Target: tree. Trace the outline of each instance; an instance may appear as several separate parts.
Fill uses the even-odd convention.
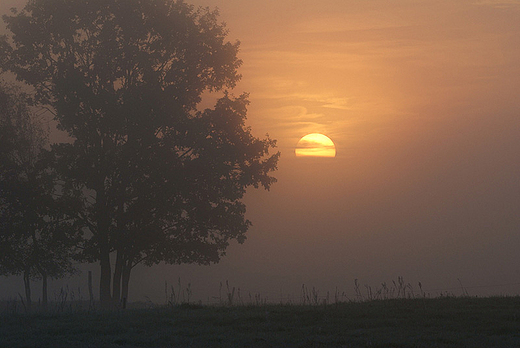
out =
[[[104,304],[127,296],[130,270],[139,263],[150,265],[160,262],[205,264],[219,261],[232,238],[243,242],[250,223],[244,216],[245,207],[241,200],[248,186],[269,188],[275,179],[268,174],[276,168],[279,153],[268,155],[275,144],[275,140],[255,138],[245,125],[247,94],[236,98],[225,92],[213,109],[197,110],[203,94],[233,88],[240,77],[237,70],[241,63],[237,56],[239,44],[226,41],[227,31],[218,21],[218,12],[191,6],[182,1],[164,0],[94,0],[86,2],[59,0],[31,0],[20,14],[3,18],[12,34],[13,46],[5,46],[6,67],[35,89],[35,101],[53,110],[61,129],[69,133],[73,143],[54,145],[55,165],[65,184],[62,192],[78,199],[75,219],[83,224],[86,233],[82,246],[84,260],[100,263],[100,299]],[[115,265],[112,273],[111,254],[115,254]]]
[[[55,182],[43,154],[43,149],[46,142],[46,133],[30,111],[27,102],[27,96],[14,87],[0,84],[0,163],[0,275],[23,275],[27,305],[31,306],[31,295],[30,280],[39,278],[43,280],[42,293],[43,306],[47,304],[47,277],[58,278],[74,272],[71,258],[73,241],[70,234],[72,226],[60,214],[59,204],[54,200]]]

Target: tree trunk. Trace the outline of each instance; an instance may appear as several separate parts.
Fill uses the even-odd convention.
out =
[[[121,280],[123,269],[123,262],[124,264],[122,253],[118,251],[117,253],[116,260],[115,268],[113,278],[113,286],[112,299],[114,303],[115,304],[119,304],[121,300]]]
[[[47,308],[48,298],[48,284],[47,282],[48,278],[46,270],[42,268],[40,264],[36,264],[36,267],[38,271],[42,278],[42,306],[45,310]]]
[[[111,291],[111,278],[112,274],[111,270],[110,253],[110,248],[108,234],[108,226],[101,231],[102,235],[99,241],[100,245],[100,302],[101,306],[106,307],[110,307],[112,302]]]
[[[126,305],[128,298],[129,286],[130,274],[132,267],[130,260],[129,262],[125,262],[123,269],[122,280],[122,299]]]
[[[112,303],[111,290],[111,280],[112,274],[111,270],[110,253],[111,250],[110,245],[109,231],[111,222],[107,207],[106,198],[106,194],[104,190],[104,178],[97,186],[96,191],[97,229],[98,227],[97,233],[100,235],[98,240],[100,253],[99,257],[100,263],[100,302],[102,307],[110,307]]]
[[[30,279],[30,271],[28,270],[27,269],[24,273],[23,277],[25,290],[26,301],[27,309],[30,310],[32,303],[31,298]]]
[[[42,278],[42,304],[44,309],[48,308],[47,307],[48,301],[48,290],[47,277],[47,273],[45,272],[41,272]]]
[[[92,271],[88,271],[88,281],[89,299],[89,305],[91,309],[94,303],[94,298],[92,284]]]
[[[110,254],[109,250],[108,245],[101,247],[100,260],[100,302],[102,306],[109,307],[111,303],[111,273]]]

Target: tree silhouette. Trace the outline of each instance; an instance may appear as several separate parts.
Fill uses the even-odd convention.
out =
[[[6,67],[35,89],[35,101],[52,109],[61,129],[69,133],[73,142],[53,146],[54,164],[64,183],[63,194],[76,199],[74,219],[82,224],[85,235],[81,245],[85,261],[100,262],[100,298],[103,303],[128,297],[128,284],[131,268],[140,263],[150,265],[160,262],[205,264],[219,261],[231,239],[243,242],[250,222],[244,218],[245,207],[241,200],[248,186],[269,188],[275,179],[268,174],[276,168],[279,154],[269,155],[269,150],[275,146],[275,140],[255,138],[245,125],[247,94],[234,98],[226,92],[211,110],[196,110],[204,92],[233,88],[240,77],[236,70],[242,62],[237,58],[239,43],[226,42],[227,30],[218,21],[218,12],[191,6],[182,1],[160,0],[96,0],[85,2],[58,0],[32,0],[21,13],[3,18],[12,34],[13,46],[5,45]],[[111,265],[111,253],[115,253],[115,267]]]
[[[0,275],[23,275],[27,305],[31,306],[31,296],[30,279],[43,279],[42,298],[43,305],[47,305],[47,277],[58,278],[74,272],[72,257],[75,234],[70,221],[66,220],[58,202],[54,198],[55,182],[43,152],[46,139],[46,134],[29,109],[26,102],[26,96],[14,87],[0,84],[0,163]]]

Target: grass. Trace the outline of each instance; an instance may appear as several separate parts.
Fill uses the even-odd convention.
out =
[[[4,313],[0,315],[0,347],[515,347],[520,346],[520,297],[493,297],[481,298],[444,296],[436,298],[400,298],[326,304],[302,304],[222,305],[206,306],[190,304],[183,304],[149,308],[106,311],[95,310],[31,313]]]

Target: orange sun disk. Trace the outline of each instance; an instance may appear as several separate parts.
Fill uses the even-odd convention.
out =
[[[318,133],[312,133],[302,137],[298,142],[295,151],[295,155],[298,157],[336,157],[336,151],[335,146],[332,140],[328,137],[322,134]]]

